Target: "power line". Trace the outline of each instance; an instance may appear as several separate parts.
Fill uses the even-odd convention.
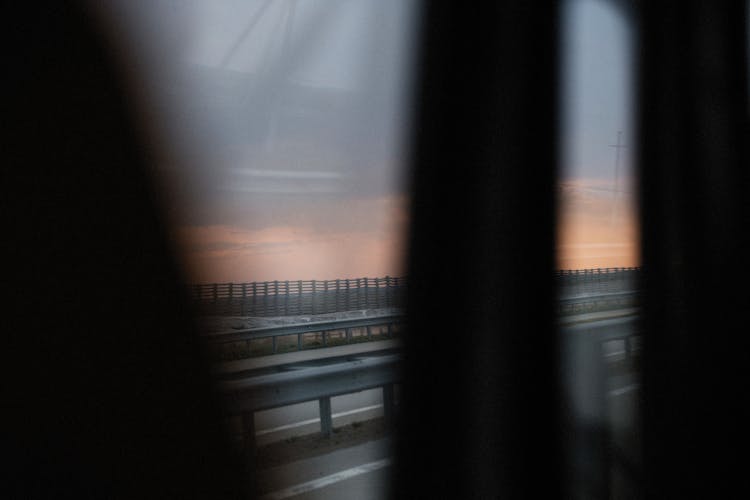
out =
[[[617,140],[617,144],[608,146],[615,148],[616,152],[615,158],[614,181],[614,198],[612,206],[611,225],[614,229],[618,199],[619,187],[619,178],[620,156],[620,151],[626,147],[621,141],[622,135],[622,131],[618,131]]]

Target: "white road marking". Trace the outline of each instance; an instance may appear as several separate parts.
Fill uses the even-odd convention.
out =
[[[610,397],[613,397],[621,395],[634,390],[638,389],[639,385],[640,384],[631,384],[620,388],[612,390],[611,390],[606,394]]]
[[[391,459],[388,458],[361,465],[310,481],[296,485],[261,496],[261,500],[280,500],[325,487],[332,484],[349,479],[353,477],[374,471],[391,465]]]
[[[605,358],[608,357],[623,356],[627,354],[628,353],[624,350],[618,350],[620,351],[611,352],[604,355]]]
[[[320,422],[320,418],[313,418],[276,427],[273,428],[256,431],[255,435],[260,436],[272,433],[304,426]],[[365,412],[379,408],[383,406],[382,404],[373,405],[346,411],[332,414],[332,418],[335,419],[341,417]]]

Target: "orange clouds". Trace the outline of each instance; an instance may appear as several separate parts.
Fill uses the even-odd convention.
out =
[[[557,251],[558,269],[569,269],[638,266],[640,261],[639,250],[639,239],[634,200],[628,181],[623,182],[615,203],[615,194],[611,183],[598,180],[582,179],[561,184],[558,214],[558,246]]]
[[[405,275],[405,238],[409,219],[407,198],[402,195],[367,199],[323,202],[309,205],[306,210],[288,219],[286,223],[258,229],[236,225],[182,226],[177,233],[184,265],[191,282],[238,282],[276,280],[322,279]],[[560,188],[557,257],[559,269],[635,266],[639,264],[639,241],[633,198],[626,186],[618,196],[616,207],[613,211],[614,194],[608,182],[592,180],[565,182]]]
[[[324,230],[316,230],[307,225],[290,225],[251,230],[229,225],[187,226],[179,229],[179,243],[184,264],[191,282],[232,282],[278,280],[325,279],[368,276],[403,275],[405,225],[408,220],[405,197],[385,197],[340,203],[338,215],[330,203],[309,208],[317,213],[309,213],[300,219],[318,219],[325,216],[345,220],[344,224],[335,224]]]

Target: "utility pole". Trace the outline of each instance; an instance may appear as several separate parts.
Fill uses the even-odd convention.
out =
[[[617,144],[608,146],[615,148],[616,152],[615,158],[614,179],[614,197],[612,207],[611,222],[611,226],[614,230],[619,190],[619,179],[620,157],[620,151],[626,147],[621,141],[622,135],[622,131],[618,131],[617,140]]]
[[[281,46],[280,53],[277,57],[283,60],[290,57],[290,53],[292,45],[292,30],[294,22],[297,0],[291,0],[287,2],[286,15],[282,14],[281,20],[284,24],[284,33]],[[282,98],[279,93],[275,93],[269,115],[269,126],[265,144],[266,150],[270,152],[274,150],[277,142],[279,115],[279,109]]]

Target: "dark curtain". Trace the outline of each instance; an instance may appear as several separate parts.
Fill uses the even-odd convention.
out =
[[[553,326],[554,216],[554,182],[556,158],[557,8],[547,2],[427,2],[422,23],[421,63],[414,98],[417,106],[414,138],[412,224],[410,237],[408,315],[402,407],[393,493],[399,498],[557,498],[561,492],[560,406],[558,400],[557,343]]]
[[[213,393],[208,369],[179,286],[181,280],[149,174],[147,143],[132,116],[133,102],[126,99],[127,68],[116,67],[112,52],[92,23],[75,4],[64,2],[16,2],[3,6],[3,137],[2,228],[4,311],[2,316],[3,344],[2,452],[3,462],[0,496],[10,498],[239,498],[242,493],[240,459],[232,453],[220,419],[218,397]]]
[[[694,1],[640,2],[640,184],[645,278],[644,309],[643,416],[645,491],[648,498],[727,498],[732,490],[742,485],[747,466],[748,424],[747,398],[749,385],[750,344],[748,340],[746,287],[750,280],[748,229],[750,225],[750,184],[747,28],[746,2]]]

